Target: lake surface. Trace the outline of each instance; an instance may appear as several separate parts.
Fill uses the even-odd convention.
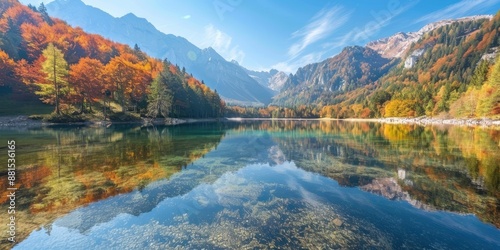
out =
[[[315,248],[384,249],[500,249],[500,130],[457,127],[431,127],[331,121],[263,121],[259,122],[194,124],[171,127],[144,128],[131,126],[112,126],[108,128],[73,127],[64,126],[33,129],[0,129],[1,149],[7,152],[7,140],[15,139],[18,183],[16,210],[16,249],[235,249],[264,248],[305,249]],[[7,172],[3,170],[0,181],[2,221],[7,221]],[[10,248],[6,233],[2,233],[1,248]],[[1,231],[6,232],[8,227],[2,223]],[[2,154],[1,162],[7,162],[7,158]]]

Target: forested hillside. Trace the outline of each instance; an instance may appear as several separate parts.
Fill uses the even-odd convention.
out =
[[[319,110],[318,116],[338,118],[357,117],[365,118],[372,117],[412,117],[425,115],[430,116],[474,117],[496,117],[500,115],[498,70],[500,61],[495,59],[500,43],[499,31],[500,23],[500,14],[497,14],[493,19],[474,19],[454,22],[430,31],[426,33],[406,51],[402,61],[394,66],[387,64],[376,65],[365,63],[355,56],[342,56],[346,51],[324,62],[333,61],[337,58],[344,58],[347,63],[335,65],[328,70],[327,63],[322,67],[309,68],[319,64],[309,65],[300,69],[291,79],[296,79],[307,73],[312,75],[307,75],[295,83],[291,80],[275,101],[276,104],[282,104],[295,109],[301,105],[312,105]],[[354,77],[352,82],[342,81],[345,77],[338,77],[338,72],[345,72],[346,76],[357,72],[361,75]],[[381,67],[393,67],[384,74]],[[360,71],[352,66],[360,62]],[[368,70],[364,70],[368,66],[373,66]],[[372,63],[374,56],[369,56]]]
[[[24,6],[15,0],[0,0],[0,91],[4,97],[11,98],[20,105],[36,98],[54,107],[54,113],[58,115],[93,114],[97,116],[104,116],[116,113],[171,117],[221,117],[224,104],[220,99],[218,94],[193,77],[186,71],[166,61],[160,61],[144,54],[138,46],[134,48],[107,40],[98,35],[87,34],[79,28],[74,28],[59,19],[51,18],[47,13],[45,7]]]

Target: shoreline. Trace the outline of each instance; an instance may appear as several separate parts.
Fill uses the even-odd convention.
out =
[[[412,124],[424,126],[437,125],[464,126],[473,126],[496,127],[500,127],[500,120],[495,120],[487,118],[447,118],[445,119],[441,118],[437,118],[427,117],[423,116],[414,118],[404,117],[376,118],[346,118],[342,119],[338,118],[226,118],[226,120],[233,121],[263,121],[267,120],[278,121],[334,121],[361,122],[368,122],[388,124]]]
[[[478,118],[471,118],[467,119],[461,118],[449,118],[445,119],[441,118],[424,117],[408,118],[399,117],[385,118],[347,118],[343,119],[333,118],[243,118],[239,117],[223,118],[203,118],[199,119],[193,118],[179,118],[157,119],[153,120],[143,119],[136,121],[118,122],[120,121],[105,121],[99,120],[82,122],[66,123],[55,123],[45,122],[41,120],[33,120],[24,114],[17,116],[0,116],[0,128],[33,128],[49,126],[103,126],[108,127],[112,125],[129,124],[135,124],[144,126],[165,125],[177,125],[202,122],[231,122],[254,121],[336,121],[359,122],[372,122],[386,124],[401,124],[426,126],[439,125],[443,126],[492,127],[496,127],[500,128],[500,120],[495,120],[487,118],[480,119]]]
[[[193,123],[202,122],[215,122],[225,120],[225,118],[205,118],[201,119],[189,118],[179,118],[157,119],[153,120],[143,119],[135,121],[111,121],[97,120],[81,122],[74,122],[60,123],[46,122],[42,120],[35,120],[31,119],[26,115],[17,115],[12,116],[0,116],[0,128],[37,128],[51,126],[94,126],[101,127],[99,126],[107,127],[112,125],[129,124],[135,124],[144,126],[161,125],[176,125]]]
[[[278,121],[336,121],[359,122],[367,122],[387,124],[402,124],[426,126],[438,125],[447,126],[460,126],[475,127],[479,126],[484,127],[496,127],[500,128],[500,120],[495,120],[487,118],[448,118],[444,119],[442,118],[438,118],[426,117],[424,116],[422,117],[411,118],[405,117],[377,118],[347,118],[343,119],[335,118],[226,118],[226,120],[231,121],[263,121],[267,120]]]
[[[500,127],[500,120],[495,120],[487,118],[435,118],[423,116],[421,117],[409,118],[401,117],[379,118],[363,119],[353,118],[345,119],[343,120],[350,121],[376,122],[387,124],[413,124],[423,126],[437,125],[452,126],[458,126],[475,127],[479,126],[484,127]]]

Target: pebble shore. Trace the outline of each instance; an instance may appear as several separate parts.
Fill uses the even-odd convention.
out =
[[[390,124],[415,124],[424,126],[431,125],[444,125],[467,126],[499,127],[500,127],[500,120],[495,120],[486,118],[484,119],[467,119],[451,118],[447,119],[428,117],[422,116],[424,117],[408,118],[403,118],[395,117],[391,118],[359,119],[344,119],[347,121],[359,121],[376,122]],[[44,122],[40,120],[34,120],[30,119],[26,116],[21,115],[19,116],[0,116],[0,127],[8,127],[25,128],[40,127],[46,125],[51,125],[52,123]],[[171,118],[167,119],[157,119],[153,121],[149,120],[148,121],[144,120],[143,123],[147,124],[164,125],[175,125],[184,123],[203,122],[210,122],[223,120],[225,119],[184,119]],[[103,121],[95,121],[93,122],[86,122],[81,124],[108,125],[115,122]],[[230,118],[227,120],[235,120]]]
[[[375,119],[376,121],[381,123],[396,124],[414,124],[426,126],[427,125],[445,125],[466,126],[475,126],[496,127],[500,127],[500,120],[484,119],[463,119],[453,118],[447,119],[427,117],[423,117],[411,118],[387,118]]]

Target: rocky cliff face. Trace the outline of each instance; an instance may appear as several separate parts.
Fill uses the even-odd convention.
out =
[[[288,79],[289,76],[285,73],[281,71],[273,75],[269,81],[268,86],[271,89],[278,92],[281,90]]]
[[[366,47],[367,47],[376,51],[384,58],[392,58],[396,57],[400,58],[404,56],[405,53],[413,42],[416,42],[421,36],[416,33],[405,33],[401,32],[389,37],[374,41],[367,44]]]
[[[288,78],[288,76],[286,73],[279,71],[275,69],[271,69],[270,71],[255,71],[244,68],[243,68],[247,74],[263,86],[272,90],[276,93],[279,93],[284,84]]]
[[[456,19],[446,20],[435,22],[427,25],[422,28],[416,32],[407,32],[409,33],[399,32],[392,36],[374,41],[367,43],[366,47],[370,48],[376,51],[385,58],[401,58],[406,56],[411,45],[411,44],[416,42],[426,33],[441,27],[457,22],[462,22],[478,20],[483,19],[490,19],[494,16],[488,15],[476,15],[478,16],[473,16]]]
[[[394,61],[383,57],[373,50],[365,47],[354,46],[352,47],[346,47],[340,54],[319,63],[310,64],[298,69],[297,73],[292,76],[285,82],[281,93],[274,98],[274,103],[284,105],[294,105],[289,101],[289,97],[293,97],[294,101],[298,101],[306,103],[313,103],[318,99],[335,92],[348,91],[374,82],[388,71],[394,65]]]

